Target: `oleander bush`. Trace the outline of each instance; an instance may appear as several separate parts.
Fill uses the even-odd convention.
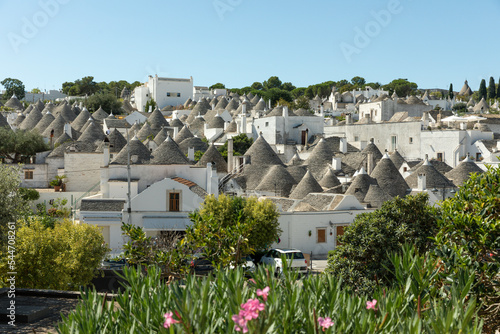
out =
[[[300,277],[285,267],[281,276],[277,278],[270,274],[271,268],[259,267],[252,279],[247,279],[241,269],[217,271],[211,276],[201,278],[191,275],[182,280],[166,283],[161,280],[161,271],[156,267],[149,267],[145,270],[137,270],[133,267],[124,269],[124,275],[129,284],[109,301],[94,290],[82,291],[82,299],[75,311],[63,317],[57,328],[59,333],[232,333],[238,331],[253,333],[401,333],[481,333],[483,323],[477,319],[476,301],[469,293],[474,279],[471,270],[462,267],[451,280],[442,280],[440,287],[432,283],[441,271],[429,254],[419,255],[412,247],[404,247],[403,252],[390,255],[395,279],[393,286],[376,288],[370,295],[355,293],[338,278],[328,274]]]

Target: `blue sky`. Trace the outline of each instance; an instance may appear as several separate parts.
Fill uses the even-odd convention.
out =
[[[5,0],[0,3],[0,32],[0,79],[11,77],[23,80],[27,89],[59,89],[64,81],[72,81],[90,75],[97,81],[145,81],[148,74],[172,77],[193,77],[195,85],[210,85],[220,81],[230,88],[247,86],[256,81],[261,82],[274,75],[299,87],[331,80],[349,79],[359,75],[369,81],[387,83],[396,78],[406,78],[417,83],[420,88],[448,88],[451,82],[458,91],[466,78],[473,90],[477,90],[481,79],[493,76],[497,82],[500,76],[498,62],[500,51],[498,18],[500,14],[500,0],[466,1],[390,0],[379,1],[359,0],[355,1],[235,0],[135,1],[100,0]]]

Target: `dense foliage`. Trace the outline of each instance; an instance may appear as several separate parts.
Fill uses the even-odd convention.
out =
[[[9,222],[15,222],[29,212],[29,199],[26,198],[26,191],[20,189],[21,179],[21,168],[16,165],[0,164],[0,235],[4,236],[4,229]]]
[[[32,131],[18,130],[14,131],[9,128],[4,127],[0,127],[0,156],[15,163],[27,162],[28,159],[36,155],[36,153],[46,151],[50,149],[48,145],[45,142],[43,138],[38,132]]]
[[[398,253],[406,243],[414,244],[418,251],[422,253],[431,248],[432,243],[429,238],[435,235],[437,227],[434,209],[427,205],[428,197],[425,193],[403,198],[397,197],[384,203],[381,208],[371,213],[362,214],[357,216],[353,223],[345,228],[344,235],[339,237],[341,244],[329,254],[327,272],[343,278],[345,284],[359,291],[373,291],[377,284],[389,284],[394,278],[391,272],[391,263],[388,253]]]
[[[23,83],[18,79],[9,78],[5,78],[4,80],[0,82],[4,87],[5,91],[3,95],[3,99],[6,100],[10,99],[13,95],[14,93],[18,99],[21,100],[25,97],[25,87]]]
[[[399,78],[401,79],[396,79],[391,82],[388,84],[382,86],[382,89],[387,90],[389,91],[389,95],[391,95],[395,92],[400,97],[405,97],[409,95],[415,95],[418,86],[416,83],[408,81],[407,79],[403,79]]]
[[[122,107],[122,102],[117,99],[113,94],[107,93],[97,93],[87,98],[85,103],[89,111],[93,112],[97,111],[100,107],[108,113],[121,114],[122,112],[121,105]]]
[[[233,141],[233,156],[239,156],[244,154],[250,147],[253,143],[253,138],[250,137],[245,134],[239,134],[239,135],[232,137]],[[227,160],[228,151],[227,153],[228,146],[228,142],[226,141],[223,146],[218,147],[218,149],[222,156]]]
[[[258,250],[266,250],[279,237],[280,233],[278,218],[279,214],[273,202],[266,200],[260,201],[255,197],[244,198],[238,197],[232,197],[222,194],[217,198],[212,195],[206,197],[199,209],[191,214],[190,218],[193,223],[186,231],[185,241],[195,249],[202,249],[206,257],[217,267],[225,267],[231,264],[238,263],[244,255],[250,254]]]
[[[139,272],[132,268],[124,270],[128,286],[109,302],[94,291],[85,290],[81,303],[77,309],[62,319],[58,326],[59,333],[67,334],[72,333],[233,333],[241,323],[242,308],[250,309],[250,303],[255,306],[244,326],[252,333],[376,333],[481,333],[481,325],[475,317],[475,299],[468,296],[471,282],[468,269],[463,269],[455,282],[446,282],[439,290],[430,285],[431,280],[437,273],[431,262],[408,249],[402,256],[396,255],[392,257],[396,271],[397,282],[394,287],[374,291],[372,295],[359,295],[344,287],[341,280],[333,275],[311,275],[300,279],[285,267],[281,278],[274,278],[265,267],[259,267],[252,280],[247,280],[241,269],[217,271],[214,275],[200,279],[190,274],[185,279],[167,284],[161,281],[161,273],[154,266]]]
[[[96,269],[100,264],[109,249],[105,246],[104,239],[98,227],[86,224],[75,224],[70,221],[56,222],[53,228],[48,227],[40,220],[35,218],[24,221],[18,221],[15,230],[15,244],[16,250],[14,259],[16,272],[16,288],[24,288],[70,290],[78,289],[80,286],[88,284],[96,274]],[[5,286],[7,275],[7,260],[0,263],[1,284]],[[7,244],[2,243],[2,259],[7,253]]]

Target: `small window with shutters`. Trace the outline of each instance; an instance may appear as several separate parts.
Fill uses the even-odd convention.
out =
[[[318,228],[317,231],[317,243],[326,243],[326,229],[324,228]]]
[[[25,169],[24,174],[25,177],[23,177],[27,180],[32,180],[33,178],[33,170],[26,170]]]
[[[169,211],[180,211],[180,194],[177,192],[170,192],[169,195]]]
[[[336,242],[337,246],[342,244],[338,241],[339,236],[340,236],[344,234],[344,226],[337,226],[336,229],[336,238],[337,236]]]

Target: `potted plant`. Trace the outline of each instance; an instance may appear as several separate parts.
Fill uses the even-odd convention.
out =
[[[56,175],[52,181],[50,182],[50,186],[54,187],[55,192],[59,192],[61,189],[62,186],[64,190],[64,184],[66,180],[66,176],[64,175]]]

